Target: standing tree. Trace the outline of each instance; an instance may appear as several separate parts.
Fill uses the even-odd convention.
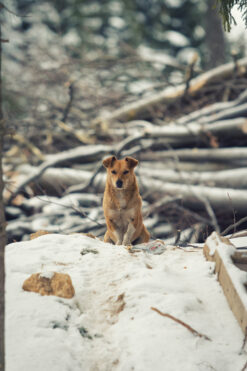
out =
[[[225,46],[224,33],[220,18],[218,12],[216,12],[214,8],[215,6],[215,0],[207,0],[207,7],[205,25],[205,29],[206,33],[205,36],[205,40],[207,48],[207,54],[206,61],[207,69],[210,69],[222,64],[225,63]],[[218,3],[217,6],[218,9]]]
[[[5,227],[5,218],[3,200],[3,196],[2,196],[4,184],[3,185],[2,162],[3,136],[4,136],[4,123],[2,109],[2,91],[1,68],[2,44],[1,29],[1,23],[0,25],[0,371],[3,371],[5,368],[4,355],[5,357],[4,346],[4,320],[5,302],[4,298],[5,288],[5,277],[4,254],[6,240]],[[0,6],[0,12],[4,8]]]

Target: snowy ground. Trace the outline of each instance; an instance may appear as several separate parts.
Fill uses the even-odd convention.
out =
[[[213,263],[206,262],[201,249],[181,249],[170,246],[160,255],[141,252],[131,253],[123,247],[117,247],[80,235],[46,235],[28,242],[18,242],[8,246],[6,256],[7,281],[6,310],[6,345],[7,371],[108,371],[115,370],[128,371],[132,370],[139,371],[204,371],[208,370],[227,371],[241,371],[246,361],[246,352],[240,352],[243,342],[243,335],[226,301],[221,288],[213,272]],[[76,293],[74,299],[63,299],[53,296],[43,296],[21,290],[23,282],[31,273],[53,271],[70,274]],[[211,341],[194,335],[186,328],[152,310],[151,307],[179,318],[199,332],[209,337]]]

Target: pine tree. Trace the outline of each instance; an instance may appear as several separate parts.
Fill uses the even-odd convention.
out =
[[[232,8],[237,4],[238,8],[242,14],[242,17],[244,20],[247,28],[247,0],[217,0],[217,1],[219,5],[219,13],[221,14],[223,22],[224,28],[225,30],[229,32],[231,30],[231,26],[233,23],[236,24],[236,22],[232,14]]]

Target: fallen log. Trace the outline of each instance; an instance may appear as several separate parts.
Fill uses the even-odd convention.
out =
[[[175,101],[183,96],[185,92],[186,88],[186,84],[182,84],[175,87],[169,87],[165,89],[161,92],[156,94],[151,97],[145,98],[132,103],[104,116],[98,118],[93,122],[94,126],[103,122],[108,123],[115,121],[127,121],[132,120],[140,115],[145,117],[145,113],[151,108],[156,105],[161,104],[167,104]],[[190,85],[188,91],[187,89],[187,94],[194,96],[201,88],[213,82],[216,82],[227,78],[232,75],[236,67],[236,63],[233,62],[217,67],[198,76],[190,81]],[[247,63],[247,58],[243,58],[238,61],[238,75],[243,75],[246,73]]]
[[[247,189],[247,168],[243,168],[227,170],[211,172],[193,172],[173,170],[150,169],[141,167],[138,172],[138,174],[141,178],[146,177],[151,177],[155,179],[161,180],[165,182],[195,185],[205,185],[209,187],[215,187],[237,189]]]
[[[202,173],[205,172],[213,172],[234,169],[232,168],[236,168],[236,164],[229,162],[207,162],[201,161],[198,167],[198,163],[193,160],[189,161],[184,160],[179,162],[176,158],[159,159],[159,154],[163,153],[160,151],[155,152],[147,151],[146,153],[142,153],[139,155],[141,168],[145,169],[149,169],[151,171],[150,169],[157,169],[162,173],[164,169],[177,171],[194,172]],[[139,171],[137,167],[137,172]]]
[[[40,177],[48,168],[52,167],[73,161],[88,162],[102,159],[108,153],[116,154],[116,156],[125,155],[129,155],[137,153],[143,149],[152,149],[159,148],[161,144],[165,148],[170,145],[178,147],[180,143],[194,144],[205,141],[205,135],[212,134],[219,134],[224,133],[224,136],[229,135],[247,135],[246,131],[246,118],[238,118],[230,120],[220,121],[214,123],[202,125],[195,123],[190,123],[185,126],[177,125],[172,125],[160,127],[152,125],[144,129],[141,133],[128,137],[119,143],[112,146],[95,145],[89,146],[80,146],[74,149],[62,152],[58,154],[46,156],[46,161],[38,167],[25,179],[21,182],[11,195],[8,201],[10,204],[18,193],[23,190],[26,186]],[[182,153],[171,151],[166,151],[162,154],[162,158],[173,157],[179,158]],[[242,148],[240,151],[241,155],[241,159],[245,158],[246,149]],[[211,158],[215,150],[208,150],[207,159]],[[230,160],[236,159],[236,155],[233,159],[233,152],[231,149]],[[159,139],[154,142],[147,141],[147,139]],[[183,159],[190,158],[183,153]],[[224,154],[224,161],[227,157],[226,152]],[[139,145],[139,147],[133,148],[134,145]],[[198,152],[195,156],[199,159]],[[235,147],[234,152],[237,152]]]
[[[217,187],[237,189],[247,189],[247,169],[245,168],[232,169],[228,170],[206,171],[187,171],[181,170],[183,162],[179,163],[173,162],[171,166],[174,169],[167,169],[167,162],[164,169],[164,164],[163,164],[156,168],[151,162],[147,167],[144,162],[136,171],[138,177],[141,181],[143,177],[147,177],[171,183],[175,183],[195,185],[205,185],[209,187]],[[104,190],[106,176],[104,172],[98,172],[94,178],[93,172],[76,169],[62,168],[47,168],[35,182],[37,189],[42,189],[47,195],[61,195],[65,192],[66,194],[73,193],[84,192],[90,182],[90,189],[102,193]],[[36,170],[31,166],[25,165],[20,168],[22,171],[22,175],[29,174]]]
[[[33,171],[33,173],[23,180],[12,193],[7,202],[9,205],[13,200],[26,186],[40,177],[48,168],[74,160],[79,160],[82,162],[94,161],[97,159],[101,159],[106,153],[111,151],[111,147],[102,145],[93,146],[80,146],[74,149],[62,152],[55,155],[50,155],[46,156],[46,161],[44,162]]]
[[[247,116],[247,103],[245,103],[234,107],[226,108],[220,112],[214,114],[209,117],[207,116],[201,117],[201,119],[198,119],[197,123],[207,123],[205,124],[216,122],[220,120],[227,120],[232,119],[238,117],[238,118],[242,117]]]
[[[162,143],[164,146],[169,145],[176,147],[183,146],[186,144],[205,143],[205,136],[210,139],[210,134],[216,135],[220,135],[225,138],[226,137],[238,136],[242,138],[245,134],[247,137],[247,121],[246,117],[238,117],[233,119],[217,121],[213,121],[211,119],[196,122],[196,121],[189,122],[185,125],[177,125],[175,122],[162,126],[150,124],[148,126],[140,128],[137,134],[137,130],[134,131],[135,135],[130,135],[123,141],[119,145],[122,149],[118,151],[118,146],[114,147],[116,151],[121,152],[125,149],[142,142],[146,149],[150,147],[154,148],[151,142],[149,147],[147,140],[156,138],[160,140],[158,144],[157,139],[155,143],[160,145]],[[120,137],[124,134],[124,129],[116,130],[116,135]],[[247,103],[246,105],[246,113],[247,111]]]
[[[209,132],[213,134],[219,134],[224,133],[224,135],[236,135],[247,136],[247,133],[245,133],[247,124],[247,119],[244,117],[240,117],[230,120],[225,120],[214,122],[207,124],[192,122],[189,123],[185,126],[177,125],[173,125],[173,124],[160,127],[154,125],[151,131],[150,129],[144,131],[143,138],[138,139],[151,138],[174,138],[179,139],[182,141],[191,138],[191,142],[193,142],[193,136],[198,141],[201,135]],[[247,110],[247,104],[246,107]]]
[[[164,194],[172,196],[181,196],[184,205],[188,207],[192,207],[194,209],[199,209],[205,206],[202,200],[206,200],[211,206],[214,210],[221,210],[232,211],[233,209],[242,215],[246,213],[247,192],[244,190],[235,190],[228,188],[223,188],[200,186],[196,186],[173,183],[165,183],[161,181],[150,178],[142,178],[141,185],[142,192],[148,190],[162,195]]]
[[[213,161],[225,162],[228,161],[234,162],[235,161],[240,161],[246,164],[247,158],[247,147],[230,147],[228,148],[220,148],[200,149],[196,148],[192,149],[181,149],[162,151],[158,151],[152,154],[153,160],[157,159],[161,161],[167,159],[178,159],[181,161],[188,160],[197,162],[204,161],[208,162]],[[142,160],[150,160],[150,154],[146,152],[142,154]]]
[[[218,102],[202,108],[184,116],[183,116],[175,121],[176,124],[180,124],[183,125],[189,122],[197,121],[199,119],[203,117],[209,117],[213,115],[217,114],[225,110],[225,109],[229,109],[238,105],[246,102],[247,100],[247,88],[243,93],[238,96],[238,98],[232,101],[228,102]]]

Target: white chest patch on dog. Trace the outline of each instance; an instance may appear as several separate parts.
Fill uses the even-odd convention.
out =
[[[108,212],[109,217],[112,218],[112,222],[115,224],[115,228],[116,227],[125,232],[126,232],[128,225],[131,222],[133,222],[135,214],[135,209],[133,208],[129,209],[122,209],[118,210],[114,209],[109,209]]]
[[[120,207],[121,209],[126,207],[126,203],[127,204],[125,199],[123,195],[121,195],[123,194],[119,192],[118,196],[117,194],[117,199]]]

